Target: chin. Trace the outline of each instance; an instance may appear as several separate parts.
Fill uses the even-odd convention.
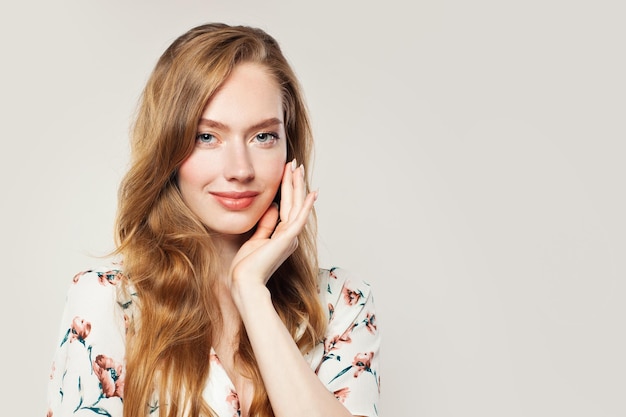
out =
[[[252,224],[246,223],[226,225],[222,224],[213,224],[213,225],[205,223],[210,230],[216,233],[223,235],[237,236],[244,235],[248,234],[254,231],[257,223],[256,222]]]
[[[241,235],[245,235],[253,232],[261,217],[263,216],[264,210],[258,207],[256,207],[248,210],[236,211],[211,211],[202,213],[198,213],[199,217],[202,222],[208,229],[217,234],[233,236]]]

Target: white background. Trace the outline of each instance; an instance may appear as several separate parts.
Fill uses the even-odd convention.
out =
[[[174,38],[194,25],[211,21],[261,26],[277,38],[303,83],[318,140],[313,182],[320,190],[318,208],[322,257],[326,266],[340,265],[366,278],[374,286],[383,345],[381,416],[508,416],[625,416],[626,221],[625,212],[626,13],[623,1],[528,0],[524,1],[278,1],[47,1],[4,2],[0,8],[1,226],[2,288],[1,292],[2,342],[1,414],[5,416],[44,416],[47,378],[66,288],[75,272],[101,264],[98,257],[111,249],[117,185],[127,166],[127,133],[139,94],[158,56]]]

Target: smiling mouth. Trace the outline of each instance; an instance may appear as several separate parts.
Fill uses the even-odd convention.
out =
[[[248,191],[244,192],[211,192],[210,194],[224,207],[229,210],[243,210],[247,208],[252,204],[259,193],[254,191]]]

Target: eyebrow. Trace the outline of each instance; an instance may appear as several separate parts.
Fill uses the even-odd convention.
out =
[[[267,128],[273,126],[279,125],[283,125],[283,123],[279,118],[273,117],[261,121],[253,125],[248,128],[250,130],[255,130]],[[199,124],[200,125],[206,127],[224,130],[228,130],[228,126],[220,122],[210,119],[205,118],[201,118]]]

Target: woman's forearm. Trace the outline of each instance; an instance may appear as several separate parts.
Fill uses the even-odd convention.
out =
[[[248,284],[232,288],[234,301],[238,308],[252,346],[274,412],[277,417],[297,416],[302,417],[317,416],[330,417],[351,417],[350,413],[322,383],[306,361],[272,305],[270,292],[265,286]]]

